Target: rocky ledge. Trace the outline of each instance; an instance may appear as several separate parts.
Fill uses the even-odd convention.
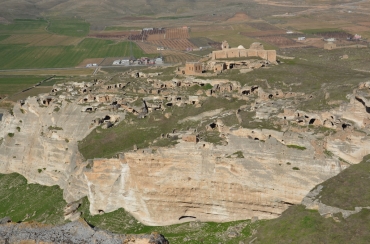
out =
[[[161,235],[157,233],[137,235],[133,235],[115,234],[92,227],[82,219],[59,226],[53,226],[30,222],[26,223],[15,223],[10,220],[12,219],[5,217],[7,218],[0,219],[0,244],[15,243],[13,244],[24,243],[45,243],[89,243],[120,244],[124,243],[127,244],[131,243],[140,244],[168,244],[169,242]]]

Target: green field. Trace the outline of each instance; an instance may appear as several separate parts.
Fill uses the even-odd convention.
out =
[[[321,33],[334,32],[338,32],[343,31],[343,30],[336,28],[324,28],[320,29],[309,29],[299,30],[302,32],[308,34],[317,34]]]
[[[104,31],[121,31],[136,30],[140,30],[143,28],[141,27],[133,27],[117,26],[109,26],[105,27]]]
[[[130,42],[126,41],[122,42],[117,42],[106,40],[102,40],[90,38],[86,38],[76,46],[53,46],[49,47],[45,46],[30,46],[22,45],[0,44],[0,69],[11,69],[34,68],[51,68],[72,67],[76,66],[86,58],[122,57],[130,55]],[[136,57],[148,56],[134,43],[132,43],[132,47],[133,55]]]
[[[45,79],[47,77],[37,76],[0,76],[0,96],[4,96],[5,95],[10,96],[14,94],[30,87]]]
[[[25,42],[20,44],[8,43],[0,43],[0,70],[9,69],[51,68],[75,67],[86,58],[94,58],[117,57],[130,56],[132,46],[132,53],[135,57],[150,56],[145,54],[136,44],[127,41],[119,42],[90,38],[86,38],[79,42],[70,42],[74,45],[65,44],[65,40],[61,38],[62,44],[57,41],[51,45],[46,41],[44,46],[35,44],[30,46],[27,40],[27,35],[32,40],[38,40],[37,37],[42,37],[49,33],[54,33],[63,36],[70,36],[70,38],[85,37],[89,31],[89,24],[83,20],[79,19],[50,19],[49,21],[42,19],[29,20],[19,19],[10,24],[4,25],[0,25],[0,41],[4,41],[12,35],[24,35]]]
[[[0,41],[7,39],[7,38],[11,36],[9,35],[0,35]]]
[[[48,20],[50,21],[48,28],[47,28],[50,32],[61,35],[77,37],[82,37],[87,36],[89,32],[90,24],[80,19],[52,19]]]
[[[0,34],[24,34],[33,33],[31,34],[40,33],[45,33],[45,29],[47,25],[47,21],[43,19],[15,19],[13,23],[4,25],[5,24],[0,24]]]

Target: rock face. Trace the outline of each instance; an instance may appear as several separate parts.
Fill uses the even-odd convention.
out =
[[[65,101],[54,103],[47,99],[41,104],[35,97],[26,100],[24,105],[16,105],[13,110],[14,115],[6,114],[0,123],[0,135],[3,139],[0,149],[0,173],[18,172],[30,181],[45,185],[59,185],[64,191],[64,197],[67,202],[73,202],[85,196],[89,197],[91,213],[110,212],[122,207],[132,214],[139,220],[148,225],[166,225],[195,220],[206,221],[231,221],[256,217],[268,219],[278,217],[289,205],[300,203],[306,194],[316,185],[337,174],[351,163],[358,163],[369,151],[369,139],[365,132],[354,131],[353,127],[368,130],[367,124],[370,118],[368,110],[366,96],[369,88],[365,87],[351,95],[350,103],[342,106],[338,109],[321,114],[287,111],[275,117],[279,123],[293,125],[282,132],[271,130],[232,128],[223,125],[222,118],[209,128],[220,133],[225,143],[217,146],[197,139],[191,140],[182,140],[174,147],[151,149],[141,149],[123,154],[119,158],[83,160],[78,151],[77,142],[87,136],[96,125],[96,121],[107,121],[112,123],[124,118],[124,113],[96,109],[93,113],[87,112],[76,103]],[[267,98],[263,97],[254,107],[257,115],[271,116],[269,111],[265,111],[266,107],[278,111],[283,105],[279,102],[270,103],[264,102]],[[338,131],[328,136],[298,129],[300,125],[321,126]]]
[[[278,217],[290,204],[298,204],[311,188],[341,171],[341,165],[334,160],[328,160],[324,158],[315,158],[314,147],[309,144],[309,137],[299,138],[300,134],[290,133],[273,135],[264,142],[243,137],[241,131],[234,131],[228,138],[228,146],[214,146],[208,143],[197,143],[181,142],[173,148],[162,148],[154,152],[136,152],[126,153],[124,160],[94,160],[94,166],[90,172],[84,172],[89,187],[90,211],[97,214],[99,210],[111,211],[119,207],[123,207],[146,225],[157,225],[161,223],[172,224],[198,219],[202,221],[232,221],[256,217],[268,219]],[[307,150],[298,150],[282,144],[278,139],[287,142],[306,146]],[[297,167],[298,171],[292,168]]]
[[[81,112],[81,106],[69,101],[62,101],[58,103],[43,104],[34,97],[26,100],[24,105],[17,104],[13,109],[13,115],[7,114],[0,123],[0,138],[4,138],[0,148],[0,173],[6,173],[17,172],[25,176],[30,183],[38,183],[44,185],[58,185],[65,190],[65,199],[75,199],[86,195],[86,186],[77,179],[71,176],[78,172],[75,171],[83,161],[78,151],[78,141],[86,137],[96,126],[95,120],[106,117],[108,114],[112,116],[113,112],[105,111],[96,111],[93,113]],[[69,186],[73,187],[73,197],[69,197]],[[120,118],[124,118],[124,113],[118,113],[114,115]],[[84,188],[79,191],[79,187]]]
[[[125,235],[115,234],[100,230],[91,228],[85,221],[81,220],[71,222],[61,226],[49,226],[36,223],[21,223],[19,224],[11,222],[9,218],[5,218],[0,221],[0,243],[15,243],[13,244],[27,243],[31,244],[35,243],[74,243],[78,244],[83,243],[94,243],[117,244],[127,243],[150,244],[167,244],[169,243],[163,236],[153,232],[151,235]]]

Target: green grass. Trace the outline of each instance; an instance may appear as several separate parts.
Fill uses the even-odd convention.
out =
[[[102,40],[90,38],[86,38],[76,46],[55,46],[45,47],[20,45],[4,44],[0,44],[0,69],[40,68],[50,68],[73,67],[77,65],[87,58],[121,57],[130,55],[130,42],[126,41],[122,42],[117,42],[106,40]],[[146,56],[140,48],[134,43],[132,43],[133,56],[137,57]]]
[[[205,222],[196,222],[165,226],[146,226],[140,223],[123,209],[119,209],[110,213],[106,213],[99,215],[91,216],[88,206],[89,206],[89,201],[85,198],[84,198],[80,207],[79,210],[83,212],[82,216],[88,223],[101,229],[107,230],[116,233],[123,233],[138,234],[156,232],[163,234],[168,239],[171,244],[196,243],[212,244],[221,242],[231,244],[237,243],[242,240],[244,240],[250,236],[252,232],[259,224],[258,222],[253,223],[249,220],[230,222],[223,223]],[[239,234],[236,238],[231,238],[227,236],[228,230],[237,229]],[[185,237],[187,241],[183,241]]]
[[[299,30],[302,32],[306,34],[316,34],[330,32],[338,32],[343,30],[336,28],[323,28],[321,29],[309,29]]]
[[[223,141],[221,137],[220,136],[220,132],[216,131],[204,131],[206,132],[202,133],[202,137],[205,142],[208,142],[217,145],[222,145],[223,143]]]
[[[45,77],[35,76],[0,76],[0,95],[6,95],[10,96],[14,94],[30,87],[45,79]]]
[[[300,205],[296,205],[291,207],[282,214],[279,218],[267,221],[261,221],[261,226],[257,230],[257,234],[250,237],[248,241],[255,239],[254,243],[272,244],[289,243],[352,243],[368,243],[370,236],[370,210],[363,210],[357,214],[351,216],[346,219],[344,219],[339,216],[337,217],[340,222],[336,222],[333,218],[324,218],[315,210],[306,210],[304,206]]]
[[[370,156],[366,156],[360,164],[352,165],[336,176],[328,180],[322,184],[323,188],[320,194],[321,198],[319,199],[324,203],[328,205],[333,206],[344,209],[348,209],[352,210],[356,207],[364,207],[370,205],[370,187],[369,183],[370,171]]]
[[[227,158],[231,158],[233,154],[234,155],[236,155],[233,157],[240,158],[244,158],[244,156],[242,152],[240,151],[238,151],[236,152],[231,155],[227,156]]]
[[[50,126],[49,125],[48,130],[62,130],[64,129],[60,127]]]
[[[288,148],[292,148],[300,150],[306,150],[306,147],[295,145],[287,145]]]
[[[246,102],[234,99],[230,100],[222,98],[214,98],[212,97],[205,101],[199,109],[191,105],[184,107],[168,107],[166,111],[172,113],[172,116],[168,119],[165,118],[161,112],[157,111],[151,113],[148,118],[140,119],[132,116],[122,121],[119,125],[106,130],[98,128],[94,130],[83,140],[79,144],[79,149],[83,156],[87,159],[102,157],[111,157],[119,152],[131,150],[135,144],[140,148],[148,147],[150,142],[151,142],[162,134],[170,133],[174,129],[186,129],[189,125],[186,123],[180,125],[176,122],[189,116],[194,116],[206,111],[208,111],[220,108],[231,109],[237,109]],[[210,140],[217,138],[210,135]],[[132,121],[132,124],[127,121]]]
[[[142,30],[142,28],[140,27],[133,27],[117,26],[109,26],[105,27],[104,31],[120,31],[135,30]]]
[[[43,186],[36,184],[27,184],[27,180],[22,176],[13,172],[12,174],[0,174],[0,219],[6,216],[10,217],[14,222],[23,221],[34,221],[52,224],[59,224],[64,223],[63,209],[67,203],[63,199],[63,194],[61,189],[57,186],[47,187],[49,186]]]
[[[89,32],[90,24],[87,22],[83,20],[79,19],[50,19],[49,22],[48,31],[49,31],[56,34],[68,36],[78,37],[82,37],[87,36]]]
[[[7,39],[7,38],[11,36],[9,35],[0,35],[0,41]]]

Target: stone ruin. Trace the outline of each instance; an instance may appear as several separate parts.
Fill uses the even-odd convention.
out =
[[[225,40],[222,44],[222,50],[214,51],[212,53],[212,60],[223,59],[235,58],[246,57],[258,57],[271,62],[276,62],[276,50],[264,50],[264,48],[262,44],[257,42],[251,44],[250,48],[249,49],[245,49],[242,45],[240,45],[236,48],[230,48],[229,44]]]

